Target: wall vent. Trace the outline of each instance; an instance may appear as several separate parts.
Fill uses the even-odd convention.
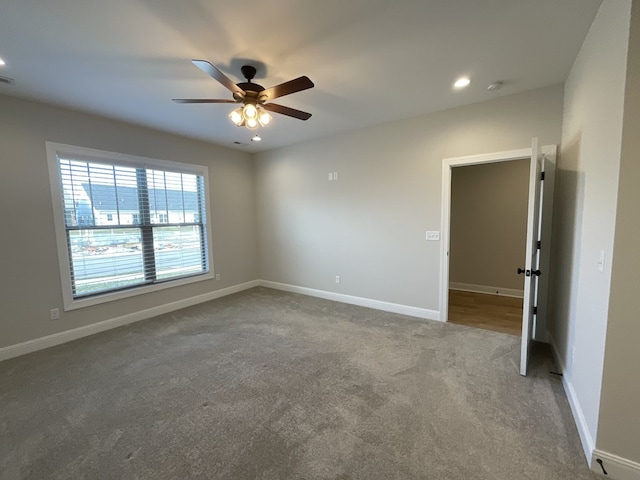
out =
[[[14,80],[10,78],[6,77],[0,76],[0,84],[5,84],[12,85],[14,84]]]

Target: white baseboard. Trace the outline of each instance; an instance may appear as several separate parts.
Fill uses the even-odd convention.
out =
[[[604,475],[603,466],[607,473],[605,477],[617,480],[640,480],[640,463],[635,462],[606,452],[594,449],[591,464],[591,469],[595,472]],[[602,467],[597,461],[602,460]]]
[[[587,462],[590,466],[592,460],[592,456],[595,446],[592,434],[589,430],[584,413],[572,383],[570,374],[566,368],[564,362],[561,357],[554,338],[549,335],[553,355],[557,366],[562,375],[562,384],[570,406],[574,420],[576,425]]]
[[[173,311],[208,301],[255,287],[259,285],[259,280],[248,282],[173,302],[114,318],[39,338],[6,347],[0,348],[0,361],[15,357],[68,342],[101,332],[129,324]]]
[[[431,310],[369,299],[314,289],[261,280],[252,281],[169,303],[88,325],[0,348],[0,361],[5,360],[61,344],[132,323],[208,301],[255,287],[260,286],[293,292],[340,302],[426,319],[439,321],[439,312]]]
[[[356,305],[399,314],[431,320],[440,321],[440,312],[433,310],[365,298],[321,290],[280,283],[271,281],[261,280],[260,285],[266,287],[325,299],[350,304]]]
[[[469,292],[490,294],[513,297],[523,298],[524,294],[524,290],[512,289],[498,287],[479,285],[456,282],[449,282],[449,288],[453,290],[467,291]]]

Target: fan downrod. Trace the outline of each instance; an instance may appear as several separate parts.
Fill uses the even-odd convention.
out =
[[[265,90],[264,87],[251,81],[256,76],[256,68],[250,65],[245,65],[241,67],[241,72],[247,81],[239,83],[236,85],[245,92],[245,95],[236,95],[234,92],[234,98],[238,101],[250,100],[250,104],[252,100],[258,101],[259,93]]]

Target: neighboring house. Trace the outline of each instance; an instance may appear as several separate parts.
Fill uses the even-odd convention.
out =
[[[93,214],[94,222],[90,221],[85,223],[84,219],[87,213],[87,208],[80,204],[76,208],[78,225],[86,224],[105,225],[133,225],[141,223],[139,207],[138,189],[131,187],[118,186],[115,197],[113,193],[116,187],[112,185],[107,185],[83,183],[82,187],[88,199],[88,209],[89,215]],[[166,189],[150,189],[148,192],[150,207],[152,214],[151,223],[181,223],[198,221],[198,192],[184,192]]]
[[[89,226],[93,224],[93,214],[91,204],[87,199],[73,201],[72,199],[68,201],[73,202],[74,208],[65,208],[65,221],[68,226]],[[65,199],[65,203],[67,203],[67,199]]]

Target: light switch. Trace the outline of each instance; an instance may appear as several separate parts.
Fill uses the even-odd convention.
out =
[[[426,240],[429,241],[439,241],[440,239],[440,232],[438,231],[427,231],[426,234]]]

